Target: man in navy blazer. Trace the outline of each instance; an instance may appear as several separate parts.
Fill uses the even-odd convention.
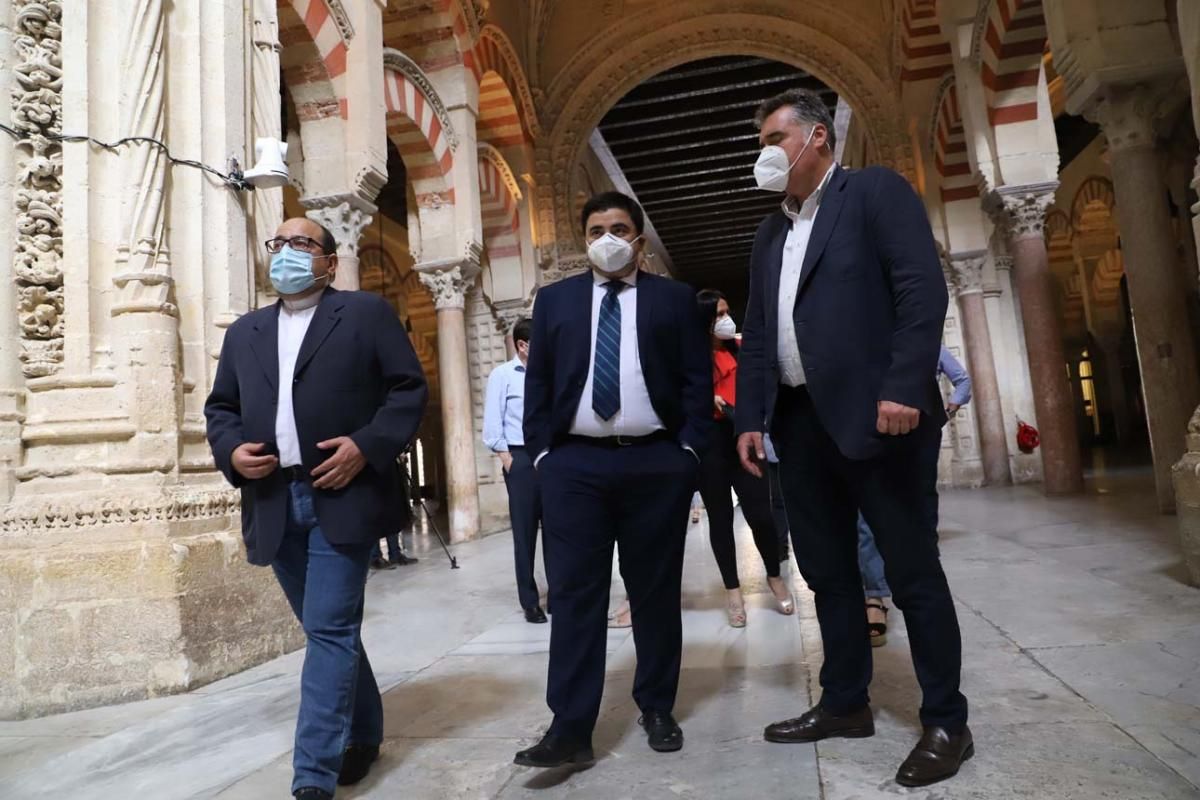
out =
[[[555,718],[540,743],[517,754],[515,763],[543,768],[592,761],[592,733],[598,717],[605,673],[607,619],[614,543],[619,548],[621,573],[629,596],[637,658],[633,692],[651,748],[662,753],[681,749],[684,737],[672,714],[679,680],[682,640],[680,595],[684,545],[701,444],[707,441],[712,401],[711,366],[706,335],[691,287],[638,270],[645,216],[635,200],[614,191],[593,197],[585,204],[581,220],[593,270],[541,289],[536,300],[525,384],[524,435],[526,450],[534,456],[542,487],[544,545],[552,618],[547,700]]]
[[[871,677],[871,654],[856,552],[856,521],[859,508],[875,533],[896,606],[904,612],[917,676],[923,692],[923,736],[896,776],[901,784],[920,787],[952,776],[973,752],[965,699],[960,692],[961,642],[954,606],[939,558],[937,535],[924,486],[934,479],[945,412],[935,379],[948,295],[926,212],[916,194],[902,176],[880,167],[850,173],[833,162],[833,122],[820,96],[792,89],[764,103],[756,117],[763,149],[755,170],[760,187],[787,193],[781,209],[762,222],[753,245],[749,297],[737,386],[739,450],[744,466],[757,475],[765,458],[762,432],[769,431],[779,456],[781,483],[799,569],[815,595],[825,657],[820,676],[823,693],[819,704],[803,716],[768,726],[764,735],[772,742],[809,742],[833,736],[862,737],[875,732],[867,693]]]
[[[286,220],[266,246],[272,255],[271,280],[282,297],[278,303],[240,317],[226,333],[212,391],[206,404],[207,434],[217,467],[242,494],[242,530],[250,563],[271,566],[308,638],[295,743],[293,794],[302,800],[331,799],[336,785],[361,781],[378,755],[384,721],[380,694],[360,638],[365,581],[373,545],[383,534],[402,529],[410,512],[404,505],[397,459],[417,433],[428,395],[421,367],[402,324],[384,298],[366,292],[340,292],[330,287],[337,265],[336,244],[330,232],[309,218]]]

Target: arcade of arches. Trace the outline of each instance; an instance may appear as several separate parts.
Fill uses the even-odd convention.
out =
[[[11,205],[0,224],[15,253],[1,268],[11,297],[0,305],[0,719],[188,689],[297,647],[297,631],[275,624],[286,612],[269,575],[243,565],[236,499],[212,468],[201,414],[225,328],[242,313],[272,301],[261,244],[285,215],[306,214],[331,228],[339,242],[339,286],[383,293],[409,329],[434,391],[413,465],[424,496],[440,507],[455,542],[507,527],[500,466],[478,443],[486,375],[512,353],[506,331],[533,307],[539,287],[585,268],[576,212],[587,194],[612,187],[639,195],[649,212],[652,270],[742,296],[750,236],[776,200],[752,191],[756,101],[792,84],[818,88],[834,112],[843,165],[886,164],[909,178],[926,202],[953,297],[944,340],[972,372],[976,400],[949,425],[939,475],[945,486],[1040,482],[1050,495],[1081,492],[1085,467],[1097,462],[1152,466],[1160,511],[1178,514],[1181,546],[1200,581],[1200,325],[1196,128],[1200,123],[1200,3],[1181,0],[695,0],[666,4],[644,0],[142,0],[0,1],[0,83],[11,98],[0,115],[23,138],[0,150],[0,184]],[[286,139],[290,186],[242,193],[141,143],[110,149],[46,138],[56,132],[162,139],[173,154],[225,170],[230,156],[253,164],[256,138]],[[1042,447],[1026,454],[1015,446],[1019,420],[1039,428]]]

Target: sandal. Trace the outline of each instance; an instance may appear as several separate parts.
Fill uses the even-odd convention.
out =
[[[615,629],[632,628],[632,619],[631,608],[627,601],[621,604],[618,609],[608,616],[607,627]]]
[[[781,577],[775,578],[768,578],[768,585],[774,597],[778,611],[782,614],[789,616],[794,614],[795,610],[794,602],[789,589]],[[773,581],[779,583],[784,596],[780,598],[780,594],[776,590],[776,585]]]
[[[879,609],[884,614],[885,622],[872,622],[868,621],[868,628],[870,639],[870,643],[872,647],[880,647],[886,645],[887,641],[887,627],[886,620],[889,609],[882,601],[872,602],[868,601],[865,607]]]
[[[726,611],[729,625],[733,628],[744,628],[747,623],[747,616],[743,600],[739,598],[738,602],[727,599]]]

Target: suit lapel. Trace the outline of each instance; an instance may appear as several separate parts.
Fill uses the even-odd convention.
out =
[[[261,321],[255,324],[255,334],[250,343],[253,351],[273,391],[277,391],[279,382],[278,329],[278,316],[280,312],[281,302],[277,302],[271,313],[262,317]]]
[[[839,165],[833,174],[820,202],[803,263],[797,297],[799,298],[816,267],[839,217],[845,198],[846,173]]]
[[[316,312],[303,340],[296,362],[294,377],[300,376],[305,368],[340,321],[342,308],[344,304],[338,296],[337,290],[327,289],[321,299]]]

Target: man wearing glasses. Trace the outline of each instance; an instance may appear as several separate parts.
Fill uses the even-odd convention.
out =
[[[397,459],[415,437],[427,400],[426,382],[406,331],[387,301],[371,293],[338,291],[330,287],[337,269],[336,242],[328,230],[306,217],[286,220],[265,247],[271,255],[270,278],[281,299],[276,304],[244,315],[227,331],[211,393],[206,404],[207,434],[217,467],[242,493],[242,529],[250,563],[271,566],[307,636],[295,741],[293,795],[301,800],[332,799],[336,785],[351,785],[366,776],[382,742],[383,711],[379,691],[360,638],[365,582],[373,546],[381,535],[406,525]]]

